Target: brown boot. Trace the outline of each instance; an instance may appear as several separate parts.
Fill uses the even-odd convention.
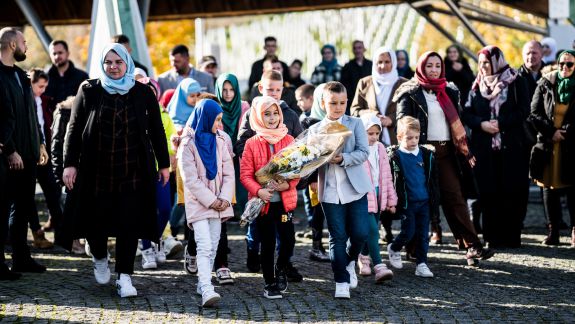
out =
[[[575,227],[572,228],[571,239],[571,246],[574,247],[575,247]]]
[[[53,243],[49,241],[45,238],[44,232],[41,230],[39,230],[35,232],[32,232],[34,240],[32,244],[34,248],[44,249],[48,249],[53,247]]]
[[[542,244],[547,245],[559,245],[559,229],[555,226],[549,223],[548,228],[548,234],[546,238],[542,241]]]

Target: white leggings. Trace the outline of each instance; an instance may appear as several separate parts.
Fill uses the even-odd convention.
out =
[[[221,229],[221,220],[214,218],[197,221],[193,223],[194,234],[197,247],[198,286],[199,286],[202,292],[213,289],[211,282],[211,273],[217,250]]]

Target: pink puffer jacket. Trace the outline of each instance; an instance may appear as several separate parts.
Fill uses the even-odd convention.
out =
[[[186,215],[188,226],[192,223],[202,220],[212,218],[218,218],[224,221],[234,216],[233,210],[231,204],[235,186],[235,177],[233,161],[226,145],[224,137],[220,134],[217,135],[217,159],[218,171],[214,180],[208,180],[206,176],[206,169],[195,146],[193,130],[188,135],[182,138],[178,151],[178,170],[181,174],[184,186],[184,196]],[[224,199],[230,203],[230,207],[221,212],[209,208],[218,198]]]
[[[368,213],[378,213],[385,210],[388,207],[393,207],[397,205],[397,195],[393,184],[390,165],[385,147],[381,142],[377,142],[379,158],[378,160],[379,164],[379,182],[377,186],[379,187],[379,197],[376,198],[375,190],[376,184],[372,184],[373,191],[368,193]],[[363,163],[370,180],[372,180],[371,170],[369,160]],[[379,210],[377,210],[378,205],[376,201],[379,201]]]

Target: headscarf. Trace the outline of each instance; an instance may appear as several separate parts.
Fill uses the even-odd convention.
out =
[[[545,37],[547,38],[544,38],[540,41],[541,45],[545,45],[549,47],[551,51],[552,52],[548,55],[543,57],[542,61],[548,64],[556,61],[557,45],[556,40],[550,37]]]
[[[372,70],[372,82],[374,87],[376,98],[377,107],[382,115],[386,114],[388,103],[393,94],[393,88],[399,77],[397,69],[397,60],[395,52],[390,47],[380,47],[373,52],[372,57],[373,61]],[[380,55],[386,53],[391,57],[392,68],[389,73],[380,74],[378,71],[377,64]],[[386,144],[392,143],[391,142],[388,129],[386,126],[382,131],[383,135],[383,139]]]
[[[132,58],[123,45],[115,43],[112,43],[105,46],[102,52],[100,62],[101,75],[99,79],[104,90],[110,94],[117,94],[124,95],[135,85],[134,72],[135,66]],[[111,79],[106,73],[104,66],[105,57],[110,51],[114,51],[125,63],[127,67],[125,75],[119,79]]]
[[[173,97],[170,101],[167,108],[169,112],[170,116],[176,125],[184,125],[188,119],[191,114],[194,107],[188,106],[186,99],[191,93],[201,93],[201,87],[199,83],[195,80],[191,78],[184,78],[179,84],[176,89]]]
[[[224,113],[222,121],[223,121],[224,130],[231,138],[234,145],[237,140],[238,126],[242,111],[241,106],[241,95],[238,81],[236,75],[225,73],[217,77],[215,89],[216,95],[221,104]],[[231,102],[226,102],[223,97],[224,82],[229,82],[234,90],[234,97]]]
[[[409,73],[410,75],[411,70],[410,65],[409,55],[407,51],[403,49],[400,49],[395,52],[397,58],[397,54],[401,52],[402,53],[405,55],[406,59],[406,64],[405,66],[401,68],[397,67],[398,75],[402,77],[405,77],[410,78]],[[375,60],[375,56],[373,59]]]
[[[322,59],[322,63],[321,61],[320,65],[325,67],[326,69],[326,73],[327,75],[331,75],[333,73],[333,69],[338,65],[338,62],[336,56],[336,51],[335,46],[334,46],[330,44],[325,44],[321,49]],[[331,61],[327,61],[323,59],[323,51],[326,49],[330,49],[333,53],[333,58]]]
[[[134,70],[134,76],[140,75],[141,76],[144,78],[148,77],[147,73],[141,68],[136,67]]]
[[[559,70],[557,73],[558,81],[559,79],[557,88],[559,103],[566,104],[570,103],[572,98],[575,91],[575,72],[570,77],[566,78],[561,77]],[[575,50],[564,50],[559,54],[558,62],[562,56],[566,53],[570,54],[575,57]]]
[[[510,67],[506,61],[502,52],[498,47],[489,45],[479,51],[477,55],[484,54],[490,63],[492,74],[488,76],[483,74],[480,68],[472,87],[474,91],[479,89],[482,96],[486,99],[490,101],[491,117],[493,120],[498,118],[500,107],[504,104],[507,99],[508,85],[514,81],[518,77],[518,72],[514,69]],[[492,144],[492,148],[497,150],[501,148],[501,135],[498,133],[493,135]]]
[[[288,132],[287,128],[283,122],[283,114],[278,101],[271,97],[267,96],[262,96],[254,98],[251,108],[249,119],[250,126],[256,133],[258,135],[266,140],[270,144],[275,144],[285,137]],[[267,128],[263,120],[263,116],[266,110],[273,105],[276,105],[278,109],[280,119],[278,127],[274,129]]]
[[[212,131],[213,126],[216,118],[223,111],[219,104],[213,100],[209,99],[203,99],[198,102],[187,124],[195,132],[194,139],[195,145],[206,170],[206,176],[208,180],[212,180],[216,177],[218,169],[217,166],[217,150],[216,135]]]
[[[310,117],[318,120],[322,120],[326,117],[326,112],[322,107],[323,94],[323,90],[326,83],[322,83],[315,88],[313,95],[313,102],[310,114]]]
[[[160,102],[161,96],[159,83],[155,80],[151,78],[147,77],[145,77],[138,80],[137,79],[138,82],[151,86],[155,89],[156,98],[158,102]]]
[[[467,144],[466,132],[460,119],[456,108],[447,94],[445,90],[447,83],[445,77],[445,65],[439,53],[429,51],[422,54],[418,59],[415,78],[422,87],[427,90],[432,90],[435,94],[449,124],[453,142],[459,152],[467,158],[471,165],[473,165],[475,160],[471,153]],[[435,79],[429,79],[425,74],[425,66],[430,56],[435,56],[441,60],[441,73],[439,78]]]

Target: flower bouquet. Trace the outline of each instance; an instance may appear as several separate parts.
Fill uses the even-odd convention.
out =
[[[341,151],[346,138],[352,134],[348,128],[337,122],[332,122],[321,125],[317,128],[305,131],[289,145],[278,152],[273,156],[267,164],[255,173],[256,181],[265,187],[273,180],[278,182],[307,177],[320,167],[327,163],[337,154]],[[253,197],[247,203],[244,211],[241,217],[240,224],[242,226],[252,222],[261,212],[266,203],[260,197]]]

